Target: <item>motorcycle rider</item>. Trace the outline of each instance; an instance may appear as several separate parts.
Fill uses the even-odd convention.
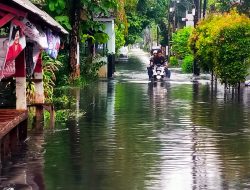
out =
[[[160,65],[166,67],[164,68],[165,72],[167,78],[170,78],[170,71],[168,69],[168,63],[167,65],[166,60],[162,53],[162,50],[158,50],[157,53],[157,54],[153,59],[153,65]]]
[[[157,56],[157,50],[153,50],[152,55],[150,58],[150,62],[148,67],[147,67],[149,79],[151,79],[153,74],[154,61],[153,63],[154,58]]]
[[[165,59],[162,53],[162,50],[158,50],[157,53],[157,54],[153,59],[153,64],[156,65],[165,65]]]

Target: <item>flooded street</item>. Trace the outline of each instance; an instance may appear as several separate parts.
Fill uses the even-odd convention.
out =
[[[32,132],[22,151],[2,167],[0,179],[0,189],[7,189],[86,190],[197,190],[202,189],[215,190],[234,189],[250,189],[250,87],[243,88],[240,95],[231,92],[225,93],[224,88],[220,86],[216,88],[211,86],[208,75],[202,75],[198,82],[192,82],[192,74],[183,74],[177,69],[172,69],[171,79],[165,82],[151,83],[148,79],[146,68],[148,61],[148,55],[138,50],[133,50],[128,62],[121,62],[116,65],[116,71],[114,79],[109,81],[100,81],[83,88],[61,89],[56,92],[58,97],[66,95],[70,101],[67,107],[67,111],[62,120],[56,122],[54,130],[46,129],[42,132]],[[56,111],[62,109],[60,105],[56,105]]]

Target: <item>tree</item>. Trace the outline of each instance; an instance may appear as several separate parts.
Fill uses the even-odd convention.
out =
[[[55,17],[55,19],[70,31],[69,49],[69,53],[70,61],[69,59],[70,70],[72,81],[78,78],[80,74],[79,64],[77,64],[77,57],[76,55],[80,52],[77,52],[77,44],[81,41],[87,40],[89,43],[89,47],[93,47],[92,44],[98,41],[98,40],[102,42],[108,39],[107,34],[103,33],[104,26],[101,22],[94,21],[94,17],[103,16],[110,16],[111,12],[117,8],[117,0],[102,0],[98,1],[86,0],[47,0],[47,9],[51,15]]]
[[[188,41],[190,36],[193,29],[192,27],[184,27],[184,28],[179,30],[175,33],[173,35],[173,43],[172,47],[173,53],[178,59],[182,59],[186,56],[190,54],[191,54],[191,52],[188,45]]]
[[[246,14],[249,18],[250,16],[250,1],[248,0],[233,1],[231,0],[219,0],[217,1],[213,0],[209,0],[209,3],[213,8],[214,9],[219,12],[228,12],[233,9],[235,9],[240,13]]]
[[[229,13],[219,14],[214,14],[200,22],[192,34],[190,40],[190,46],[192,50],[195,50],[195,55],[201,65],[202,68],[207,68],[211,71],[215,71],[216,76],[219,77],[222,83],[227,84],[234,86],[240,82],[244,82],[248,73],[248,69],[250,65],[250,19],[244,15],[240,15],[238,12],[233,11]]]
[[[116,44],[116,52],[118,52],[118,51],[121,47],[125,45],[125,37],[128,33],[128,27],[127,16],[125,11],[125,7],[126,1],[124,0],[120,0],[120,2],[116,13],[115,28],[116,40],[115,38]]]
[[[167,8],[168,0],[137,0],[139,1],[132,0],[133,4],[126,3],[125,9],[128,20],[128,36],[125,37],[126,43],[127,44],[132,44],[136,42],[139,38],[141,38],[143,30],[147,27],[155,23],[154,25],[158,27],[160,30],[159,34],[163,37],[162,38],[161,43],[165,45],[166,43],[167,45],[167,22],[166,18],[167,12]]]
[[[193,31],[189,39],[189,44],[190,48],[193,52],[196,59],[201,69],[206,72],[212,72],[213,75],[214,68],[214,64],[213,55],[214,51],[216,51],[214,46],[212,30],[216,27],[217,21],[219,18],[220,20],[222,15],[210,15],[205,19],[200,21],[196,28]]]
[[[234,86],[239,83],[245,81],[248,74],[248,69],[250,65],[250,19],[242,15],[242,16],[234,12],[230,14],[223,15],[222,19],[218,20],[218,25],[221,26],[219,30],[216,31],[217,33],[214,39],[215,45],[217,50],[214,55],[215,63],[215,71],[217,76],[221,79],[222,83],[228,84]]]

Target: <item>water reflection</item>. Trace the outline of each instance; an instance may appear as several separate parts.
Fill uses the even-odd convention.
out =
[[[3,167],[1,171],[0,186],[1,189],[46,189],[45,184],[44,173],[43,168],[44,170],[44,151],[45,151],[43,147],[44,143],[44,133],[41,131],[33,131],[32,136],[29,141],[21,145],[22,148],[21,151],[14,155],[12,155],[12,160],[4,163]]]
[[[250,181],[250,126],[249,122],[250,110],[250,88],[245,88],[238,97],[230,95],[225,95],[224,88],[213,89],[209,83],[179,83],[171,82],[155,83],[141,82],[137,83],[126,81],[114,80],[107,82],[100,82],[82,89],[69,89],[63,93],[75,101],[68,107],[73,114],[63,123],[57,122],[55,131],[45,131],[45,137],[41,134],[32,134],[25,151],[21,153],[13,163],[2,168],[1,187],[5,187],[11,184],[24,184],[33,189],[95,189],[106,190],[117,189],[125,190],[132,189],[155,190],[200,189],[248,189]],[[18,180],[12,180],[18,174]]]

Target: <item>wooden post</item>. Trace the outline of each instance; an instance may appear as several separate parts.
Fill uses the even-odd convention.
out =
[[[24,51],[22,51],[15,60],[16,78],[16,109],[19,110],[25,110],[27,109],[26,92],[26,73],[25,64],[26,66],[25,59],[25,55]]]

